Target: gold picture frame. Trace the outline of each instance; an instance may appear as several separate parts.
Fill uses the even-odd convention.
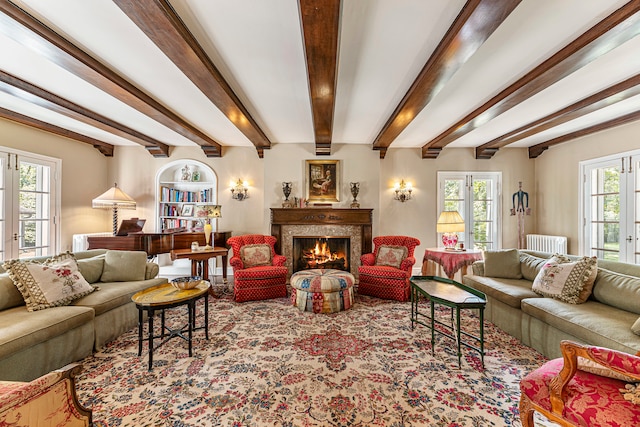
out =
[[[340,175],[339,160],[305,160],[305,192],[306,200],[310,203],[334,203],[340,201]]]

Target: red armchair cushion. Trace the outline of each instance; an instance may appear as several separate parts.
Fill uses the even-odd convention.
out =
[[[271,247],[267,244],[252,244],[248,245],[244,245],[240,250],[240,258],[242,259],[244,267],[247,268],[259,266],[272,265],[272,252]]]
[[[564,411],[563,417],[578,426],[603,426],[618,427],[640,425],[640,408],[625,399],[619,390],[624,387],[626,382],[578,370],[567,386]],[[551,381],[563,367],[563,358],[558,358],[548,362],[522,379],[520,384],[521,392],[531,400],[545,409],[551,411],[549,385]]]

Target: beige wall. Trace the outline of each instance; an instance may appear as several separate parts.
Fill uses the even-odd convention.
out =
[[[527,149],[503,148],[490,160],[476,160],[472,149],[445,149],[436,160],[422,160],[418,149],[391,148],[383,160],[367,145],[335,145],[332,155],[324,158],[341,160],[342,202],[337,206],[348,207],[350,201],[349,182],[358,180],[361,184],[359,199],[362,207],[374,208],[374,234],[411,234],[423,241],[416,254],[436,244],[436,171],[502,171],[503,191],[501,208],[503,217],[502,247],[513,247],[517,245],[516,219],[508,214],[512,197],[520,180],[531,197],[532,216],[526,218],[526,232],[569,236],[569,252],[578,254],[578,174],[580,161],[640,148],[637,137],[640,132],[640,123],[633,123],[550,148],[536,159],[528,159]],[[158,169],[169,162],[181,159],[195,159],[211,166],[218,177],[219,202],[223,207],[223,217],[219,222],[219,229],[228,229],[236,233],[269,233],[269,208],[282,206],[281,182],[288,181],[295,183],[292,196],[303,197],[304,159],[316,159],[313,144],[274,144],[260,160],[253,147],[230,147],[224,149],[222,158],[207,158],[199,147],[177,147],[172,149],[170,158],[153,159],[142,147],[116,147],[114,158],[107,158],[90,146],[7,121],[0,121],[0,146],[38,153],[62,159],[62,227],[61,250],[71,248],[71,234],[111,230],[110,212],[91,209],[91,200],[116,182],[139,203],[137,211],[121,211],[120,218],[135,216],[148,219],[145,231],[155,231],[155,180]],[[392,184],[399,179],[411,181],[414,187],[413,200],[404,204],[393,200]],[[239,178],[250,182],[250,198],[241,202],[230,199],[229,182]]]
[[[7,147],[57,158],[62,160],[61,186],[61,239],[60,246],[62,250],[71,249],[72,239],[72,234],[98,231],[111,230],[110,221],[111,216],[108,212],[92,209],[91,200],[108,189],[108,169],[112,160],[103,156],[100,152],[90,145],[71,140],[25,126],[13,122],[0,119],[0,146]]]
[[[571,142],[552,147],[540,155],[535,161],[536,191],[536,202],[534,207],[537,211],[536,218],[536,228],[538,233],[542,234],[561,235],[569,237],[568,253],[580,254],[579,241],[580,226],[582,220],[579,216],[578,208],[579,204],[579,162],[582,161],[638,149],[640,148],[640,121],[630,124],[617,127],[610,130],[577,139]]]

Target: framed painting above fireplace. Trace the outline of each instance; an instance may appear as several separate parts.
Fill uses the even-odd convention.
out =
[[[305,193],[306,199],[309,203],[328,203],[339,202],[340,191],[339,160],[306,160],[305,165],[305,185],[306,189]]]

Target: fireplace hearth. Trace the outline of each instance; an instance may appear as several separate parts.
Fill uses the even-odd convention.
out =
[[[292,264],[293,272],[310,269],[333,269],[349,271],[350,267],[350,237],[322,236],[315,237],[309,236],[299,237],[293,236],[293,260]]]

